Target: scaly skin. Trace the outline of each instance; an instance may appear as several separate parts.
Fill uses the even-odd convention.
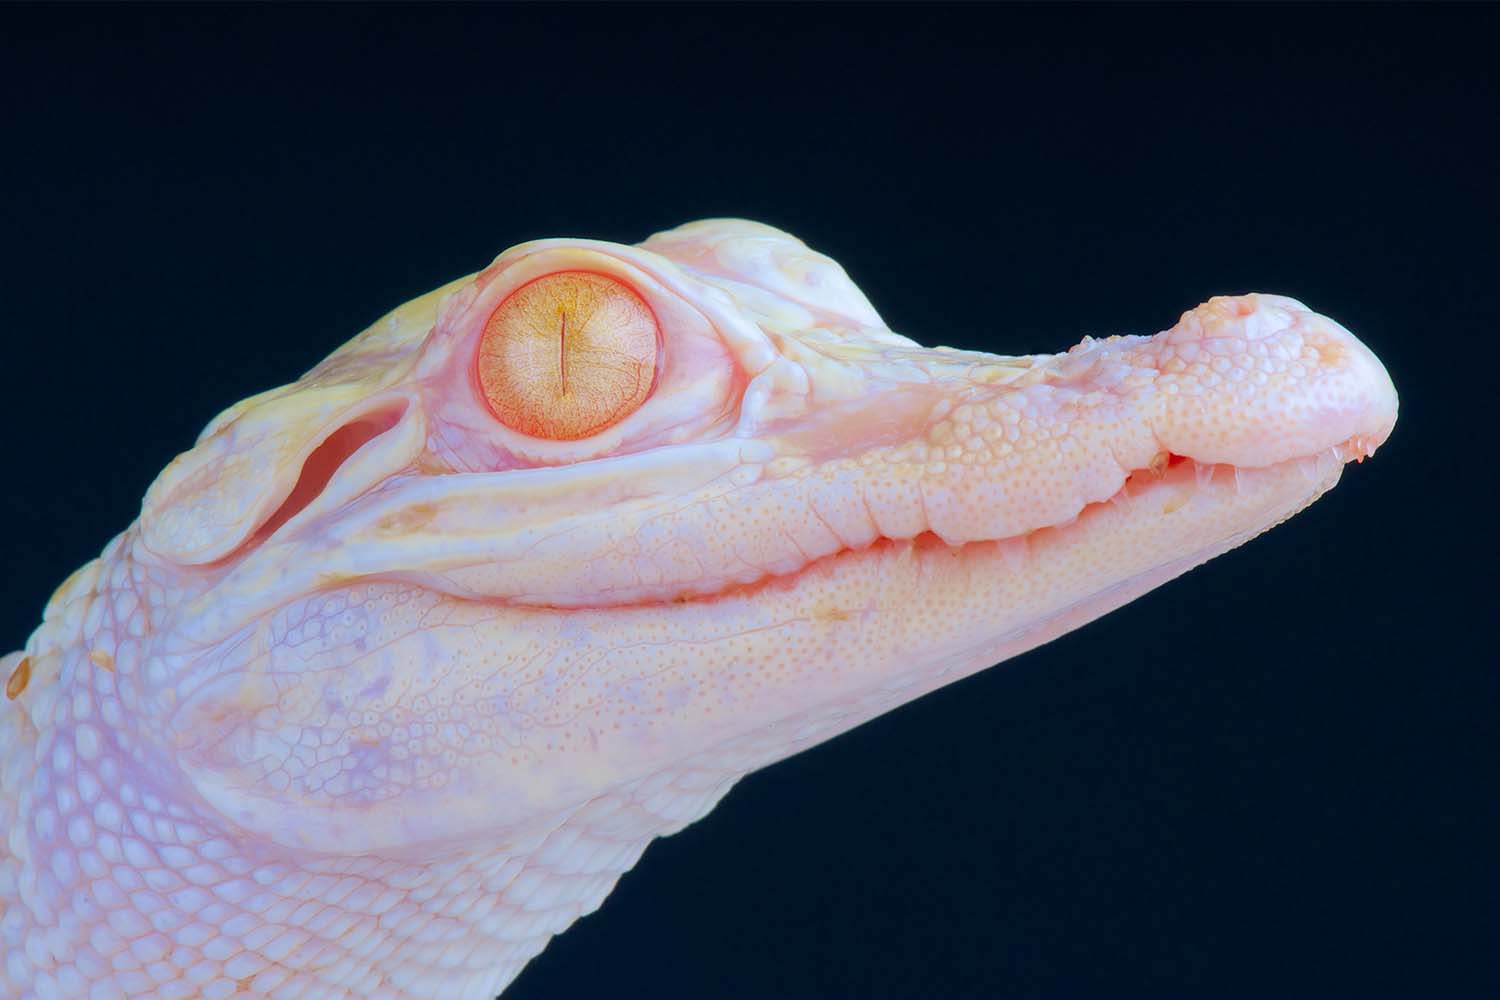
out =
[[[1344,329],[1289,299],[1258,295],[1213,299],[1158,336],[1088,340],[1065,354],[1014,359],[920,346],[889,331],[837,265],[769,227],[722,219],[685,226],[632,247],[576,239],[533,242],[387,316],[296,383],[233,406],[151,486],[140,519],[58,589],[25,649],[0,661],[13,698],[0,699],[0,997],[484,998],[498,993],[553,936],[596,907],[651,841],[703,817],[738,778],[945,684],[1065,633],[1290,516],[1336,483],[1344,461],[1369,455],[1393,428],[1397,396],[1379,361]],[[611,428],[574,442],[532,439],[502,426],[477,394],[476,337],[501,299],[530,278],[568,269],[614,276],[648,302],[661,326],[660,370],[646,404]]]

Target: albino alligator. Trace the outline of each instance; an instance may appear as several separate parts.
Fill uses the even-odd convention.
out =
[[[1283,520],[1334,485],[1345,462],[1369,455],[1392,430],[1398,400],[1381,363],[1345,329],[1285,297],[1216,297],[1158,336],[1088,339],[1065,354],[1020,358],[923,347],[890,331],[838,265],[782,232],[746,221],[710,219],[654,236],[638,247],[560,238],[515,246],[489,266],[392,311],[297,382],[231,407],[151,485],[138,520],[57,590],[24,651],[0,659],[0,997],[486,998],[502,990],[549,939],[598,905],[651,841],[703,817],[741,776],[1091,620]]]

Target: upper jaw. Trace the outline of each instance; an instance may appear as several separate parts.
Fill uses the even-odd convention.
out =
[[[213,602],[252,617],[286,594],[373,576],[400,576],[455,596],[524,606],[609,607],[705,596],[801,570],[818,559],[885,539],[900,540],[931,534],[952,545],[1012,538],[1072,521],[1085,507],[1116,497],[1131,476],[1158,471],[1171,455],[1208,467],[1262,468],[1331,452],[1344,461],[1369,454],[1390,433],[1396,414],[1396,393],[1380,362],[1345,329],[1288,298],[1253,295],[1211,300],[1158,336],[1086,341],[1063,355],[1021,359],[880,345],[832,344],[794,358],[807,374],[807,397],[823,403],[795,417],[762,423],[757,438],[734,436],[552,468],[499,473],[398,478],[353,506],[269,543],[216,587]],[[273,591],[263,587],[269,566],[290,568]],[[866,380],[864,395],[848,391],[852,372]]]

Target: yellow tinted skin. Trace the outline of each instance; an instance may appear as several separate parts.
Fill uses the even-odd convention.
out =
[[[486,322],[477,357],[477,373],[482,392],[495,417],[514,430],[535,437],[556,440],[580,440],[618,423],[645,403],[654,386],[659,352],[659,328],[651,308],[626,284],[601,274],[582,271],[565,271],[541,277],[511,292]]]

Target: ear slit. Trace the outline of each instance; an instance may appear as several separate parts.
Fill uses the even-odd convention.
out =
[[[272,534],[317,499],[343,464],[366,444],[393,428],[405,413],[405,404],[364,414],[338,428],[326,437],[306,458],[293,488],[276,510],[258,527],[246,544],[253,546]]]

